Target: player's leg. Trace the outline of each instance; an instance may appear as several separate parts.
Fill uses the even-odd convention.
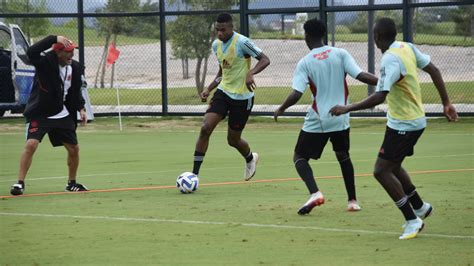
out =
[[[433,211],[433,208],[431,204],[423,201],[418,193],[414,184],[413,184],[409,175],[404,168],[400,166],[400,168],[394,170],[394,173],[402,185],[403,189],[405,193],[408,197],[409,201],[413,208],[415,213],[419,218],[424,219],[431,215]]]
[[[330,140],[333,146],[333,150],[339,163],[343,177],[344,182],[346,190],[348,197],[348,211],[357,211],[361,210],[360,206],[357,201],[356,194],[355,184],[354,169],[350,156],[349,152],[350,148],[350,139],[349,137],[350,129],[346,129],[346,130],[334,132],[330,134]]]
[[[417,191],[415,186],[406,170],[401,166],[398,168],[394,169],[394,173],[402,185],[403,189],[405,193],[408,197],[410,203],[415,211],[415,214],[419,217],[423,219],[431,215],[434,208],[428,203],[423,201]],[[400,140],[402,149],[400,149],[399,153],[402,156],[412,156],[414,153],[414,147],[421,136],[424,130],[406,132],[402,135]]]
[[[218,124],[226,115],[228,111],[228,105],[225,100],[225,96],[223,92],[219,90],[217,90],[214,95],[205,114],[198,138],[195,145],[194,157],[193,164],[193,168],[192,172],[197,175],[199,175],[200,168],[204,159],[205,154],[208,148],[210,137],[212,133]]]
[[[245,160],[244,179],[247,181],[251,179],[255,174],[256,172],[256,166],[260,156],[256,153],[251,151],[250,147],[247,141],[241,137],[247,122],[253,106],[253,98],[245,100],[238,100],[228,99],[229,105],[229,110],[228,131],[227,138],[228,144],[238,150],[239,153],[243,156]]]
[[[38,147],[44,135],[48,132],[48,128],[40,128],[37,121],[33,121],[26,124],[26,136],[27,140],[20,158],[20,162],[18,175],[18,179],[17,183],[13,184],[10,191],[11,195],[22,195],[26,187],[25,183],[25,179],[32,162],[34,154]]]
[[[379,153],[374,169],[374,175],[395,203],[402,213],[406,220],[404,233],[400,237],[400,239],[409,239],[414,238],[423,227],[423,221],[416,216],[410,204],[408,197],[405,192],[401,182],[394,173],[401,168],[401,164],[405,156],[407,156],[406,141],[405,142],[406,136],[405,132],[398,131],[388,128],[387,128],[382,146]]]
[[[50,131],[48,135],[51,143],[54,147],[64,146],[67,152],[68,179],[68,181],[65,190],[71,192],[86,191],[89,189],[83,185],[76,182],[77,176],[77,172],[79,165],[79,146],[75,129],[75,125],[67,129],[65,128],[55,128]],[[64,118],[55,122],[56,124],[67,125],[73,121],[68,118]]]
[[[301,129],[295,149],[293,159],[294,164],[298,174],[305,184],[309,192],[310,196],[309,198],[298,211],[298,214],[303,215],[309,214],[314,207],[324,204],[324,197],[321,191],[319,191],[312,169],[309,163],[309,158],[319,159],[326,144],[329,138],[329,135],[324,133],[309,133],[302,130]]]

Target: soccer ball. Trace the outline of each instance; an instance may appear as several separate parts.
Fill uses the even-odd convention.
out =
[[[176,181],[176,185],[179,191],[182,193],[186,194],[195,192],[198,188],[199,184],[199,180],[197,176],[193,173],[189,172],[185,172],[178,176],[178,177]]]

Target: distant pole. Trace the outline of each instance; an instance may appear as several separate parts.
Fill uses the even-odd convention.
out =
[[[409,3],[410,5],[410,0],[403,0],[403,40],[406,42],[413,42],[413,10],[410,8]]]
[[[79,62],[83,65],[85,65],[85,58],[84,51],[85,53],[84,44],[84,15],[83,4],[83,0],[78,0],[77,3],[78,16],[77,19],[78,36],[79,54]]]
[[[164,5],[164,1],[159,1],[160,21],[160,47],[161,63],[162,97],[162,115],[167,117],[168,113],[168,103],[167,82],[167,63],[166,40],[166,18],[164,15],[165,8]]]
[[[375,72],[375,49],[373,32],[374,20],[374,11],[372,10],[368,12],[368,72],[372,73],[373,75]],[[368,85],[368,95],[370,95],[375,92],[375,87],[372,85]],[[369,0],[369,6],[370,6],[374,4],[374,0]]]
[[[335,44],[335,35],[336,27],[335,22],[336,24],[335,17],[336,13],[334,12],[332,12],[330,16],[331,24],[331,43],[334,48]],[[334,7],[334,0],[331,0],[331,7]]]
[[[241,0],[240,3],[240,33],[245,36],[249,36],[249,25],[247,13],[248,9],[248,0]]]

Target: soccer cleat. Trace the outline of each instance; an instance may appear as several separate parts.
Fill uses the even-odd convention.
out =
[[[24,186],[22,184],[18,183],[14,184],[13,184],[10,191],[11,195],[18,196],[18,195],[22,195],[24,191]]]
[[[433,208],[431,204],[426,202],[425,202],[421,208],[419,209],[415,209],[414,212],[416,215],[418,217],[424,220],[425,219],[430,216],[433,212]]]
[[[245,181],[248,181],[255,175],[256,171],[256,166],[258,162],[259,158],[259,155],[256,153],[252,153],[253,157],[253,159],[248,163],[246,163],[246,165],[244,175]]]
[[[424,226],[423,220],[417,217],[416,219],[410,220],[406,222],[405,226],[404,231],[400,237],[399,238],[399,239],[404,240],[406,240],[414,238],[418,235],[419,232],[421,232]]]
[[[434,209],[430,203],[426,203],[426,201],[420,209],[415,209],[414,211],[415,215],[423,220],[430,216],[433,212]],[[407,222],[405,222],[402,226],[402,228],[405,228],[407,226]]]
[[[305,215],[310,213],[314,207],[322,205],[325,202],[323,194],[319,191],[318,192],[311,194],[311,195],[308,201],[298,210],[298,214],[301,215]]]
[[[84,185],[77,183],[73,183],[75,184],[68,184],[65,189],[65,191],[73,192],[77,192],[88,191],[87,187],[84,186]]]
[[[348,206],[347,211],[352,212],[360,211],[361,209],[360,205],[358,204],[357,200],[351,200],[348,202]]]

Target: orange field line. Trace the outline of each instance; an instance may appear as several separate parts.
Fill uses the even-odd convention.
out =
[[[124,188],[103,189],[84,191],[86,192],[51,192],[30,194],[26,194],[19,196],[14,196],[8,195],[4,196],[0,196],[0,199],[18,198],[40,196],[44,196],[72,194],[80,194],[93,193],[106,192],[129,191],[136,191],[158,189],[167,189],[176,188],[176,186],[148,186],[146,187]],[[300,178],[285,178],[281,179],[269,179],[249,181],[243,181],[221,182],[202,184],[199,186],[211,186],[230,185],[234,185],[254,183],[282,182],[289,181],[293,181],[300,180]],[[474,171],[474,169],[451,169],[449,170],[425,170],[410,172],[409,175],[424,174],[434,174],[438,173],[459,172],[465,172]],[[326,176],[316,177],[319,179],[324,179],[341,178],[341,176],[335,175],[333,176]],[[361,177],[372,176],[372,173],[366,173],[362,174],[356,174],[355,177]]]

